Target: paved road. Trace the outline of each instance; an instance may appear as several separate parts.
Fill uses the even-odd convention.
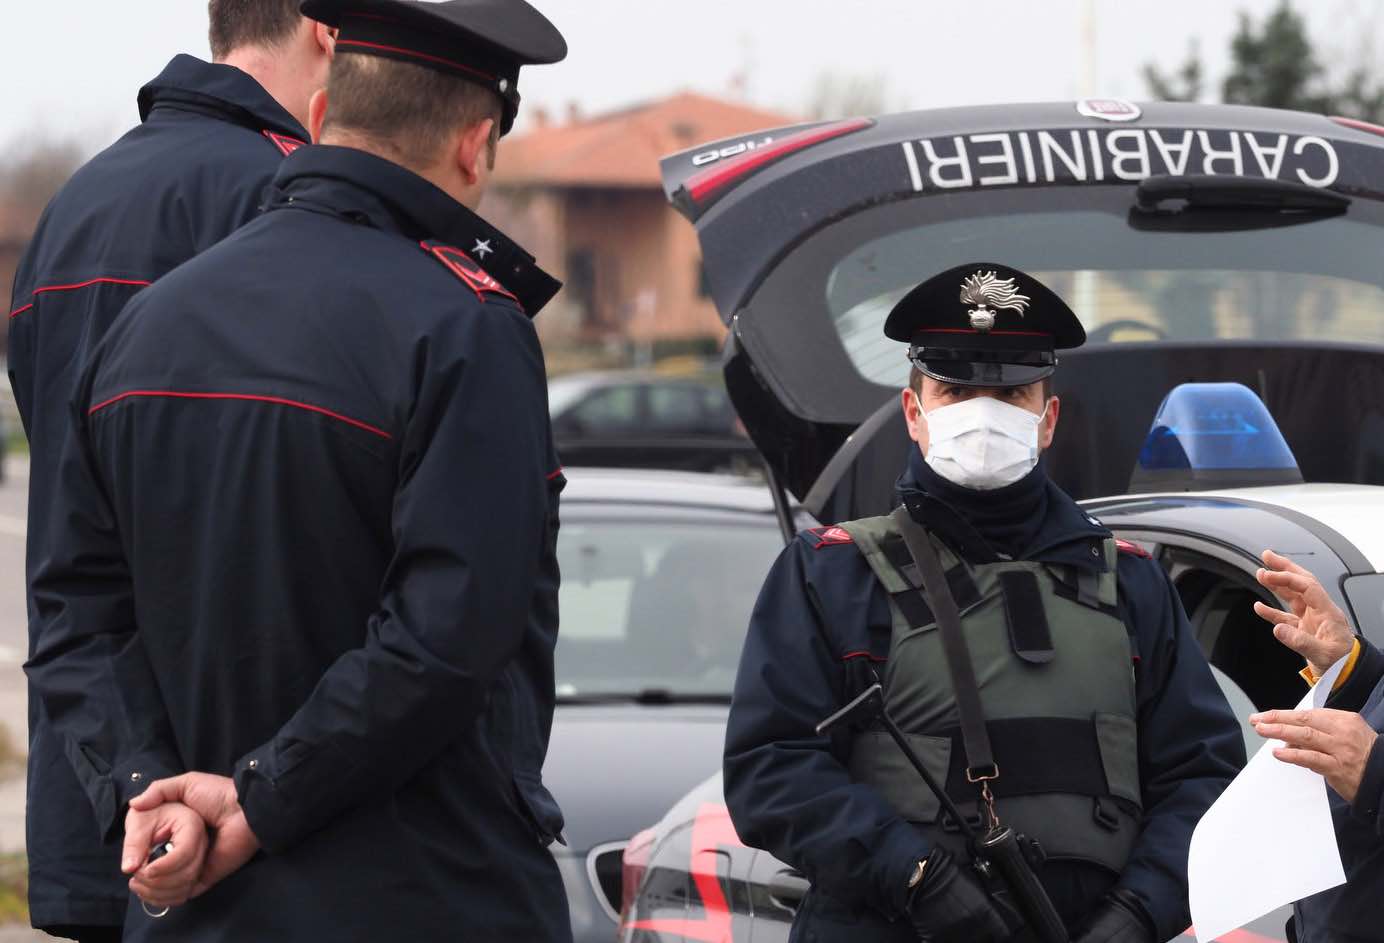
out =
[[[27,634],[23,585],[24,579],[25,500],[27,487],[27,464],[10,459],[4,481],[0,486],[0,719],[15,746],[22,749],[27,731],[25,681],[21,666],[27,650]],[[22,776],[0,783],[0,851],[22,850],[24,846],[23,815],[24,793]]]
[[[24,565],[25,506],[28,474],[26,463],[10,459],[0,489],[0,720],[15,747],[23,749],[27,731],[25,681],[21,666],[28,645],[23,585]],[[22,851],[24,847],[24,777],[19,775],[0,782],[0,851]],[[0,927],[0,943],[37,943],[54,939],[24,927]]]

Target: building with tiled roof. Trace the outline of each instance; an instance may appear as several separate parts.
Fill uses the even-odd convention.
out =
[[[693,227],[666,204],[658,165],[661,157],[707,142],[794,123],[788,116],[688,92],[662,100],[586,119],[569,113],[567,122],[556,124],[538,111],[527,132],[502,142],[492,187],[480,211],[537,256],[539,263],[565,282],[566,288],[538,320],[545,338],[589,342],[721,339],[725,331],[705,293],[698,245]]]

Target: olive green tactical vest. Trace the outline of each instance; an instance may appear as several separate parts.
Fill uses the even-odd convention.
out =
[[[1121,872],[1132,851],[1141,822],[1135,691],[1130,636],[1117,611],[1116,545],[1112,538],[1104,544],[1104,574],[1023,560],[970,566],[931,535],[957,603],[980,690],[982,706],[999,776],[992,784],[1000,820],[1039,842],[1049,859],[1083,860]],[[891,518],[884,516],[842,524],[889,595],[894,628],[883,681],[886,708],[930,771],[964,810],[978,809],[978,786],[967,782],[953,687],[940,636],[921,589],[922,581]],[[867,731],[856,737],[851,760],[852,778],[875,786],[904,818],[922,828],[934,842],[959,850],[965,844],[954,823],[941,821],[940,803],[885,731]]]

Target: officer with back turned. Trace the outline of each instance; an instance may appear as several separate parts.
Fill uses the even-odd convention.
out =
[[[137,94],[140,124],[81,168],[48,205],[17,270],[8,325],[8,372],[31,452],[26,560],[30,577],[49,553],[48,520],[62,447],[71,422],[69,406],[81,365],[131,296],[257,215],[263,193],[285,155],[305,143],[308,100],[325,82],[333,44],[328,27],[301,16],[297,0],[208,0],[211,62],[179,54]],[[57,734],[30,691],[26,826],[29,917],[35,927],[86,943],[118,943],[129,894],[119,868],[117,847],[103,841],[81,784],[93,771],[86,755]],[[31,633],[40,627],[30,605]]]
[[[544,360],[532,320],[560,287],[527,254],[474,212],[518,110],[520,66],[562,60],[567,48],[556,28],[523,0],[306,0],[302,13],[339,30],[327,89],[314,96],[307,116],[315,142],[284,160],[258,219],[133,298],[94,353],[77,388],[74,430],[61,464],[52,553],[33,580],[41,641],[26,670],[54,720],[93,762],[86,789],[104,828],[125,827],[123,864],[136,894],[124,938],[200,941],[569,941],[565,889],[548,845],[562,833],[562,814],[541,779],[554,705],[559,470],[549,427]],[[152,861],[149,849],[171,835],[174,849]]]
[[[1058,350],[1078,347],[1086,338],[1080,322],[1059,297],[1031,276],[1001,264],[975,263],[948,270],[919,285],[891,311],[884,331],[906,345],[914,370],[901,399],[910,435],[918,444],[898,484],[900,512],[804,532],[785,550],[767,579],[751,621],[736,685],[724,757],[726,798],[739,836],[801,870],[813,884],[794,923],[794,941],[935,941],[951,943],[1033,939],[1012,894],[979,874],[959,830],[878,722],[817,733],[816,725],[877,681],[883,684],[885,709],[924,764],[975,825],[1002,823],[1025,835],[1029,858],[1070,937],[1083,943],[1152,943],[1173,937],[1189,924],[1185,862],[1193,827],[1245,761],[1240,731],[1191,632],[1176,592],[1161,567],[1136,545],[1117,540],[1048,478],[1041,460],[1057,429],[1061,403],[1050,391]],[[954,668],[937,599],[925,589],[924,557],[939,561],[933,586],[954,601],[970,682]],[[978,690],[977,723],[967,726],[957,695]]]

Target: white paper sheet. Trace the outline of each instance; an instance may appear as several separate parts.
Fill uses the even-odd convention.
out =
[[[1195,827],[1189,855],[1190,906],[1198,941],[1206,943],[1284,905],[1346,882],[1322,775],[1278,761],[1271,752],[1283,743],[1268,740]],[[1323,706],[1345,663],[1345,658],[1334,664],[1297,706],[1298,710]]]

